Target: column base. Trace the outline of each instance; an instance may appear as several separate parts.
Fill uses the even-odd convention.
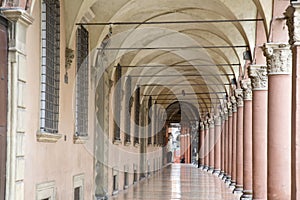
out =
[[[203,169],[203,171],[208,171],[209,167],[208,166],[204,166]]]
[[[198,168],[201,170],[203,170],[204,166],[202,165],[201,164]]]
[[[243,194],[243,186],[241,185],[236,185],[235,189],[233,191],[234,194]]]
[[[229,183],[229,187],[233,192],[236,186],[236,181],[235,180],[231,180],[230,185]]]
[[[240,199],[241,200],[252,200],[253,198],[252,191],[247,190],[243,190],[243,194]]]
[[[214,168],[213,173],[214,175],[219,176],[221,174],[221,170],[215,169]]]
[[[218,177],[221,179],[224,177],[224,171],[220,171],[220,173]]]
[[[225,173],[223,173],[222,181],[223,180],[225,182],[227,178],[227,174]]]
[[[231,176],[227,176],[225,180],[225,185],[226,183],[229,187],[231,183]]]
[[[214,168],[213,167],[209,167],[209,169],[207,171],[212,174],[214,170]]]

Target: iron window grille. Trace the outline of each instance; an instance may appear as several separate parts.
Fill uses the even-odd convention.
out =
[[[140,111],[140,87],[138,87],[135,92],[135,114],[134,112],[135,116],[135,125],[136,125],[134,137],[134,144],[139,144],[139,133],[140,117],[139,119]]]
[[[58,133],[59,111],[59,96],[60,74],[60,2],[57,0],[43,0],[41,10],[41,38],[42,42],[41,65],[41,105],[40,128],[42,132],[54,133]]]
[[[115,78],[115,84],[114,101],[114,114],[114,140],[119,141],[120,139],[120,117],[121,103],[120,105],[121,99],[121,83],[122,69],[120,65],[121,64],[118,64],[116,69]]]
[[[76,72],[77,70],[76,79],[76,136],[87,136],[88,134],[88,99],[89,91],[88,93],[89,87],[89,60],[88,56],[89,52],[89,34],[87,30],[83,27],[79,27],[77,30],[77,55]]]
[[[152,98],[150,95],[148,102],[148,144],[151,144],[152,142],[152,135],[151,131],[152,133],[151,120],[152,114],[151,110],[152,102]]]
[[[130,134],[131,130],[131,106],[132,102],[131,89],[131,78],[129,75],[126,81],[125,98],[125,114],[129,116],[125,116],[125,119],[126,121],[124,125],[125,125],[125,141],[127,142],[131,142]]]

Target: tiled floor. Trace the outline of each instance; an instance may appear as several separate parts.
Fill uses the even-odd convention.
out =
[[[144,199],[155,200],[179,200],[177,199],[192,200],[238,200],[239,196],[232,194],[231,190],[217,177],[213,175],[206,172],[203,172],[194,166],[190,165],[182,164],[172,164],[163,169],[162,171],[157,173],[152,177],[138,183],[125,191],[121,191],[118,195],[112,198],[116,200],[123,200],[127,199],[134,200]]]

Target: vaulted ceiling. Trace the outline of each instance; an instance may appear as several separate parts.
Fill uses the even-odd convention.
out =
[[[124,50],[107,50],[106,56],[111,57],[109,66],[115,66],[118,62],[122,66],[131,66],[122,68],[124,74],[133,76],[133,84],[143,86],[141,90],[144,95],[141,100],[151,94],[153,99],[166,107],[179,100],[188,102],[199,108],[200,112],[208,112],[222,100],[226,94],[230,94],[232,79],[238,80],[243,73],[245,62],[243,54],[248,48],[252,54],[256,43],[256,25],[261,22],[267,36],[272,15],[273,0],[183,0],[99,0],[64,0],[64,6],[66,21],[66,38],[69,38],[68,44],[71,46],[75,43],[76,23],[81,22],[91,23],[96,22],[155,22],[178,21],[204,21],[200,23],[183,23],[141,24],[111,25],[112,31],[110,48],[132,48]],[[97,50],[106,36],[109,32],[110,25],[86,26],[90,33],[91,49]],[[264,19],[261,21],[239,21],[243,19]],[[224,22],[224,20],[236,20],[234,21]],[[179,48],[181,47],[194,47],[192,48]]]

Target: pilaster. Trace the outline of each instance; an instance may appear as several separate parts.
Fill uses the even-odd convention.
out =
[[[10,120],[8,122],[8,132],[7,155],[7,168],[6,199],[13,199],[24,200],[24,184],[25,162],[25,151],[24,147],[25,129],[24,121],[26,117],[26,106],[24,100],[26,89],[27,78],[26,69],[28,66],[26,64],[26,35],[28,26],[32,24],[33,20],[24,10],[16,8],[17,9],[2,10],[3,15],[11,21],[9,32],[9,46],[8,85],[8,116]]]

